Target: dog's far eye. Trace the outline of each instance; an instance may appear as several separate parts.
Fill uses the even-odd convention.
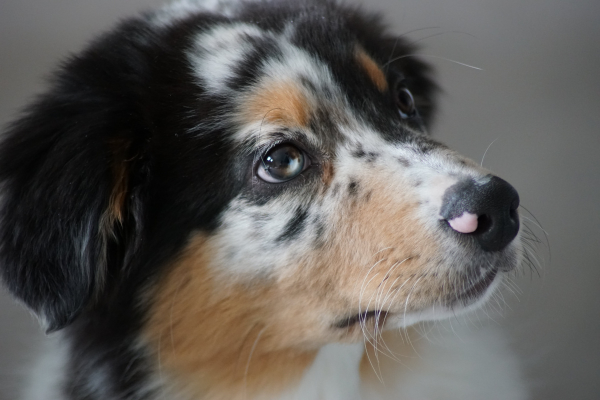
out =
[[[281,183],[292,179],[298,176],[305,168],[305,157],[302,151],[292,144],[286,143],[275,147],[262,156],[257,171],[257,175],[263,180],[270,183]]]
[[[395,101],[401,116],[404,119],[414,116],[416,111],[415,102],[411,92],[401,83],[396,86],[395,94],[394,92]]]

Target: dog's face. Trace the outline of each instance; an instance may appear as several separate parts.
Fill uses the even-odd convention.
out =
[[[244,350],[273,363],[265,354],[288,354],[308,362],[311,352],[328,343],[373,338],[384,328],[400,328],[424,320],[442,318],[480,304],[519,261],[517,195],[513,188],[476,164],[428,137],[426,129],[432,113],[434,88],[427,69],[404,39],[387,36],[371,17],[329,4],[280,5],[259,3],[226,10],[227,17],[209,13],[161,13],[127,23],[66,66],[53,91],[10,131],[1,152],[5,193],[3,209],[2,252],[6,284],[56,329],[72,322],[86,333],[101,320],[123,337],[134,336],[168,368],[186,376],[211,374],[211,381],[227,378]],[[135,324],[124,322],[134,313]]]

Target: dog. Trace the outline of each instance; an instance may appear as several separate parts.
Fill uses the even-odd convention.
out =
[[[480,307],[521,263],[522,247],[518,194],[510,184],[428,136],[438,90],[431,68],[417,56],[418,50],[406,38],[389,33],[378,15],[328,0],[182,2],[124,21],[64,63],[48,88],[5,133],[0,148],[0,259],[3,282],[13,295],[38,317],[46,331],[57,340],[31,386],[37,388],[36,398],[69,400],[132,399],[524,399],[516,364],[500,335],[461,335],[461,343],[447,350],[419,341],[411,325],[452,317]]]

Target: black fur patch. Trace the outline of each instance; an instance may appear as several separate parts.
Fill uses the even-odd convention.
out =
[[[356,196],[358,192],[359,186],[358,182],[357,182],[353,180],[348,184],[348,192],[350,196]]]
[[[407,168],[411,166],[411,164],[409,160],[403,157],[397,157],[397,161],[404,167]]]
[[[358,146],[356,150],[352,153],[353,156],[357,158],[362,158],[366,156],[366,154],[362,146]]]
[[[277,239],[277,241],[288,241],[293,239],[297,237],[304,230],[308,213],[307,209],[298,208],[295,212],[294,216],[290,219]]]
[[[270,59],[282,57],[281,49],[272,39],[266,38],[248,38],[248,47],[252,49],[250,53],[246,55],[240,63],[235,69],[234,76],[228,83],[229,87],[236,90],[242,90],[248,86],[256,83],[260,76],[261,67]]]

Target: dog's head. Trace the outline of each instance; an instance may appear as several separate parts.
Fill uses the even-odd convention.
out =
[[[509,184],[427,136],[436,91],[428,67],[415,56],[415,49],[403,38],[386,34],[375,18],[352,9],[317,1],[293,5],[282,3],[246,3],[217,10],[188,10],[182,6],[128,21],[67,62],[51,87],[7,133],[0,151],[0,173],[3,196],[0,232],[2,275],[11,291],[36,312],[51,331],[68,325],[93,326],[117,341],[122,337],[136,337],[162,357],[163,365],[186,373],[236,362],[241,346],[251,346],[258,360],[265,353],[305,354],[328,342],[353,341],[384,328],[401,327],[427,319],[439,319],[480,304],[520,258],[518,195]]]

